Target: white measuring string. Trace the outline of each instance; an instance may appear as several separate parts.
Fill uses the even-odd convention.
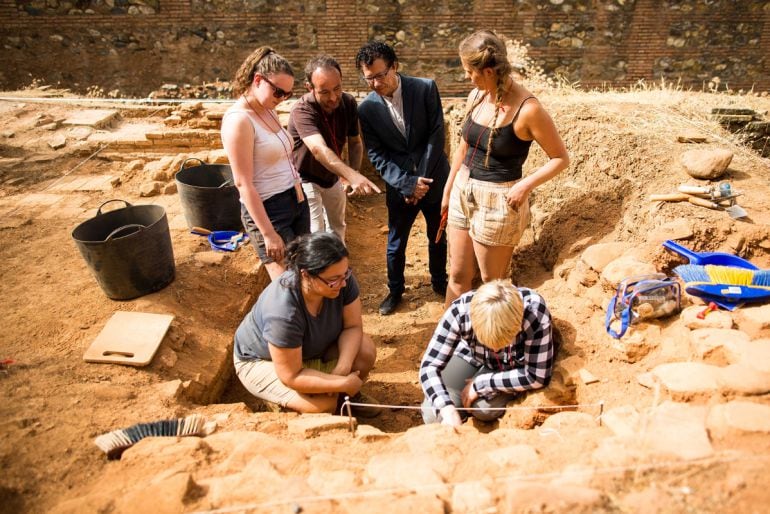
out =
[[[580,470],[571,470],[567,473],[561,472],[553,472],[530,474],[516,474],[487,477],[493,481],[508,481],[515,480],[528,481],[558,478],[566,474],[573,476],[584,475],[607,475],[623,473],[629,471],[649,471],[698,465],[705,466],[737,462],[764,461],[770,460],[770,455],[738,455],[727,457],[712,457],[682,461],[671,461],[624,466],[613,466]],[[291,504],[299,506],[299,502],[310,502],[329,501],[360,498],[405,492],[410,493],[424,492],[462,485],[476,483],[481,480],[477,480],[397,487],[323,495],[314,495],[282,500],[276,500],[258,503],[245,504],[201,511],[195,511],[191,514],[212,514],[248,511]]]

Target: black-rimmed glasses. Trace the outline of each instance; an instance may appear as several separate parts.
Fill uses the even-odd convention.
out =
[[[292,91],[287,91],[277,86],[273,83],[266,77],[262,75],[262,79],[266,82],[272,87],[273,91],[273,96],[277,99],[287,99],[294,95]]]
[[[362,80],[369,84],[373,84],[376,80],[381,80],[386,77],[389,73],[391,69],[391,65],[387,69],[381,72],[371,76],[370,77],[362,76]]]
[[[344,274],[336,279],[330,280],[325,279],[319,275],[315,276],[320,280],[327,286],[333,289],[340,287],[342,283],[350,278],[352,274],[352,268],[348,268]]]

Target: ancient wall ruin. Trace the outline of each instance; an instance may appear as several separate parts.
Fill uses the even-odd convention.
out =
[[[721,88],[770,91],[770,2],[731,0],[322,0],[307,2],[296,0],[0,0],[0,88],[19,88],[38,78],[83,92],[93,83],[107,90],[117,89],[123,94],[144,95],[168,82],[196,84],[230,78],[240,61],[257,46],[270,43],[301,69],[307,58],[319,52],[331,53],[341,61],[349,90],[366,88],[356,77],[353,59],[358,46],[374,37],[396,44],[405,72],[437,78],[443,94],[462,94],[469,88],[461,73],[456,50],[458,42],[474,29],[489,28],[530,45],[529,54],[549,73],[556,73],[585,87],[624,86],[643,81],[680,80],[683,86],[701,89],[715,76]]]

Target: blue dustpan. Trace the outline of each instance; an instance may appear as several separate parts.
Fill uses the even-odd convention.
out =
[[[770,288],[758,286],[705,283],[689,283],[685,285],[686,293],[720,303],[724,302],[732,304],[746,302],[761,302],[770,300]]]
[[[714,265],[729,266],[753,270],[761,269],[747,260],[735,255],[723,252],[695,252],[678,244],[671,240],[666,240],[661,244],[666,248],[673,251],[678,254],[687,258],[691,264],[702,265]]]

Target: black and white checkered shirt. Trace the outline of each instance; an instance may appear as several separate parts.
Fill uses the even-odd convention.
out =
[[[554,350],[552,335],[551,316],[543,298],[535,290],[519,287],[519,291],[523,298],[524,312],[521,332],[513,343],[496,352],[482,345],[475,336],[470,321],[470,303],[475,291],[465,293],[453,302],[440,321],[421,361],[420,378],[422,388],[436,410],[452,403],[440,374],[454,353],[476,368],[485,367],[496,372],[478,374],[473,381],[474,387],[479,396],[488,400],[500,393],[513,393],[540,388],[547,385],[552,373]]]

